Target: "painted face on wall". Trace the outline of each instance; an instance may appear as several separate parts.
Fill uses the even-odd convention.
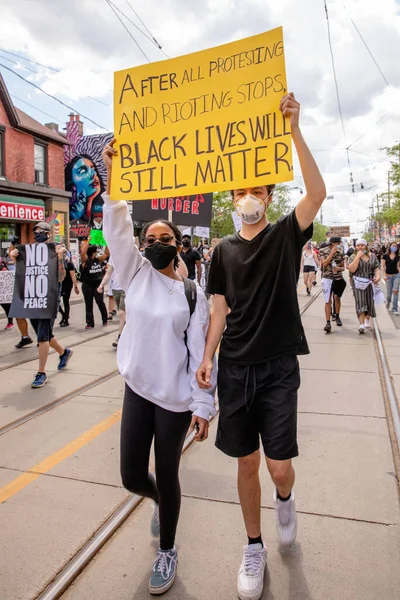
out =
[[[88,198],[100,192],[100,181],[93,163],[89,158],[81,157],[74,165],[72,171],[72,180],[75,185],[78,199],[83,198],[81,197]]]

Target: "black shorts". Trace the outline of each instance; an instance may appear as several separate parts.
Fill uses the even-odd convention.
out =
[[[50,341],[54,337],[53,332],[53,328],[55,319],[30,319],[31,324],[36,333],[38,343]]]
[[[346,281],[343,279],[339,279],[337,280],[333,280],[332,287],[332,291],[334,295],[340,298],[341,298],[344,292],[347,285]]]
[[[316,272],[316,267],[310,266],[305,265],[303,268],[303,273]]]
[[[248,456],[259,449],[261,437],[265,455],[273,460],[285,460],[298,456],[297,433],[297,394],[300,383],[300,372],[297,356],[289,355],[260,364],[248,366],[242,366],[225,362],[223,358],[219,360],[218,385],[219,407],[220,411],[216,441],[216,446],[227,455],[237,458]]]

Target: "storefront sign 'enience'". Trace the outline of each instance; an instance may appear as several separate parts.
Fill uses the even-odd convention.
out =
[[[175,197],[293,180],[290,122],[282,116],[279,106],[281,98],[287,91],[282,27],[269,32],[203,51],[169,60],[137,67],[115,73],[114,100],[114,127],[118,157],[114,159],[111,192],[112,199],[140,200],[158,197]]]

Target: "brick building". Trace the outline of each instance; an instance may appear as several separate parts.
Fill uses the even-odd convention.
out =
[[[58,132],[58,126],[52,123],[43,125],[14,106],[0,73],[0,253],[4,255],[12,237],[17,236],[22,244],[32,242],[33,238],[32,228],[35,222],[49,218],[57,212],[56,231],[52,232],[62,236],[68,242],[69,218],[69,201],[70,193],[65,191],[64,176],[64,146],[70,144],[63,135]]]

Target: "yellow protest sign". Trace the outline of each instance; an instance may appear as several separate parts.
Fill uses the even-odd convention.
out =
[[[167,196],[171,197],[275,183],[293,179],[290,122],[282,116],[278,103],[287,91],[282,27],[231,43],[173,59],[132,68],[115,73],[114,92],[114,128],[118,157],[114,158],[111,188],[111,199],[136,200]]]

